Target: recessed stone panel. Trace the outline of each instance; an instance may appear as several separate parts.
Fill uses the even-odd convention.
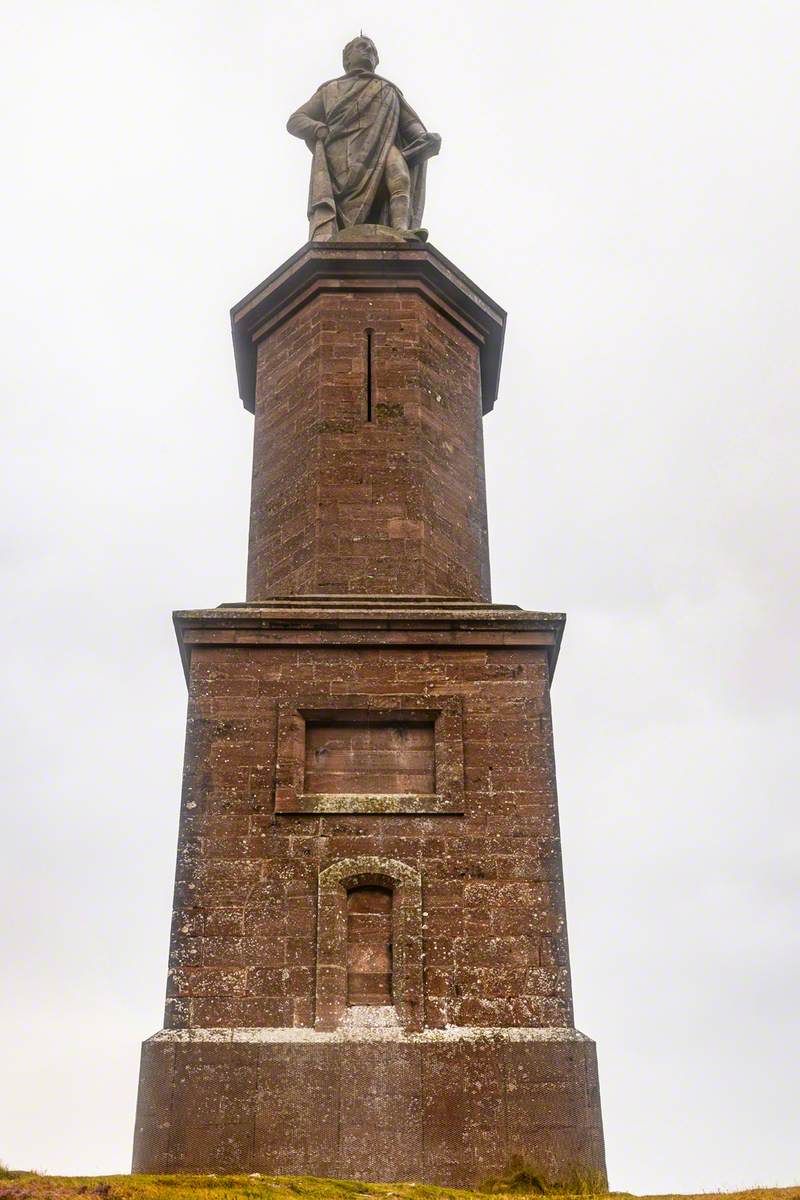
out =
[[[334,693],[318,699],[308,696],[280,703],[278,711],[275,811],[285,813],[449,814],[463,812],[464,797],[462,701],[460,696],[439,696],[426,702],[419,694],[339,695]]]
[[[425,713],[378,714],[365,710],[352,712],[345,710],[320,718],[308,715],[305,722],[305,762],[303,792],[307,794],[423,794],[433,794],[436,790],[434,749],[434,717]]]

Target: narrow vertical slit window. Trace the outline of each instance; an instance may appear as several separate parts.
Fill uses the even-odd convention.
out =
[[[373,422],[373,330],[370,328],[366,328],[366,345],[365,349],[366,361],[366,422]]]

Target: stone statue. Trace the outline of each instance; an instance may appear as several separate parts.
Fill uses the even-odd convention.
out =
[[[427,159],[439,153],[441,137],[427,131],[396,85],[374,74],[379,58],[373,41],[362,35],[349,42],[343,52],[344,75],[322,84],[311,99],[291,116],[286,126],[290,133],[304,140],[313,154],[308,206],[309,240],[329,240],[343,230],[365,225],[383,226],[395,231],[394,237],[426,239],[427,233],[420,226],[424,204]]]

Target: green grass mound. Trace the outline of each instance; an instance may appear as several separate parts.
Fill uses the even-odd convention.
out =
[[[576,1196],[584,1200],[596,1195],[599,1200],[637,1200],[630,1193],[607,1193],[596,1190],[596,1180],[576,1179],[556,1188],[546,1183],[541,1173],[521,1162],[515,1162],[504,1175],[488,1180],[481,1189],[473,1191],[445,1188],[413,1183],[382,1184],[301,1176],[281,1177],[254,1175],[128,1175],[89,1177],[61,1177],[8,1169],[0,1166],[0,1200],[115,1200],[487,1200],[487,1195],[512,1197],[545,1195]],[[800,1200],[800,1186],[793,1188],[753,1189],[741,1192],[661,1197],[642,1197],[638,1200],[710,1200],[713,1195],[730,1200]]]

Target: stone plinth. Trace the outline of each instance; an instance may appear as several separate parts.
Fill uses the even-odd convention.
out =
[[[222,1029],[159,1033],[144,1044],[133,1169],[142,1172],[259,1172],[263,1174],[307,1174],[378,1181],[417,1180],[449,1186],[475,1186],[520,1155],[554,1179],[568,1180],[576,1175],[606,1177],[594,1044],[575,1030],[451,1029],[408,1035],[379,1027],[328,1034],[307,1030]]]

